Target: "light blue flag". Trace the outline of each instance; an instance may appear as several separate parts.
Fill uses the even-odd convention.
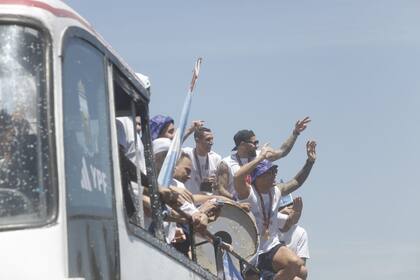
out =
[[[172,181],[173,171],[175,167],[176,163],[181,151],[182,142],[188,120],[191,105],[193,89],[194,89],[195,83],[198,78],[201,63],[202,59],[200,57],[196,62],[194,67],[192,80],[184,103],[180,119],[180,121],[173,140],[167,154],[158,177],[158,182],[159,186],[168,187]]]
[[[225,280],[243,280],[241,273],[239,272],[233,263],[233,262],[228,252],[224,251],[223,256],[223,263]]]

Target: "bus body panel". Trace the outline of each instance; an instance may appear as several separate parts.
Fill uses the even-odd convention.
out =
[[[188,279],[202,279],[202,277],[183,266],[179,264],[179,262],[169,257],[164,253],[158,250],[149,244],[136,237],[128,235],[126,230],[125,234],[120,231],[119,240],[120,238],[121,263],[121,279],[183,279],[187,280]],[[139,252],[143,252],[140,255]]]
[[[29,279],[46,279],[55,280],[64,278],[65,264],[63,257],[65,250],[62,228],[56,224],[52,226],[43,228],[1,232],[0,235],[0,258],[1,262],[0,279],[20,279],[24,280]]]

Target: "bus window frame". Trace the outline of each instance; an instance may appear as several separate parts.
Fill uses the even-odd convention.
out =
[[[119,71],[134,91],[129,92],[129,96],[137,103],[143,103],[145,110],[141,112],[142,121],[144,122],[142,126],[143,137],[148,140],[144,141],[146,166],[149,179],[151,179],[151,185],[157,189],[157,181],[156,172],[153,164],[148,164],[153,162],[152,144],[150,136],[149,123],[149,112],[150,92],[144,88],[138,80],[116,56],[93,35],[87,31],[79,27],[72,26],[66,29],[63,36],[63,44],[61,50],[62,53],[67,39],[73,37],[77,37],[84,40],[104,54],[104,58],[107,59],[110,66],[107,70],[108,76],[107,86],[109,98],[113,99],[109,104],[114,104],[114,93],[113,89],[114,75],[115,70]],[[198,274],[205,279],[217,279],[217,277],[205,269],[197,263],[191,260],[164,241],[154,236],[144,229],[130,222],[124,210],[124,216],[127,232],[131,234],[155,248],[164,254],[190,270]],[[113,184],[114,188],[113,203],[116,206],[115,188],[121,187],[121,182]],[[120,172],[118,168],[114,168],[112,176],[114,181],[115,172]],[[117,135],[116,131],[111,131],[111,138]],[[115,115],[115,108],[109,108],[114,111],[109,116]],[[114,206],[114,211],[117,212],[117,207]],[[117,213],[115,213],[115,218],[117,217]],[[110,123],[110,131],[112,127]],[[112,151],[118,153],[119,151]]]
[[[28,229],[44,227],[57,222],[59,211],[59,195],[58,184],[57,165],[56,140],[54,110],[54,93],[53,54],[53,43],[50,31],[42,22],[33,18],[24,16],[7,15],[0,17],[0,25],[15,25],[32,28],[41,32],[45,45],[44,54],[45,72],[44,70],[45,84],[44,91],[38,97],[47,108],[45,111],[40,114],[42,116],[40,126],[45,130],[49,131],[47,140],[49,160],[48,167],[48,178],[42,178],[42,180],[51,193],[47,201],[49,204],[49,210],[46,217],[43,221],[36,223],[25,223],[8,226],[4,226],[0,228],[0,232],[4,231]]]
[[[162,225],[163,218],[161,210],[160,212],[161,206],[158,191],[156,176],[156,171],[154,165],[154,160],[152,150],[152,146],[149,127],[149,118],[148,101],[140,99],[136,101],[130,97],[136,96],[137,92],[133,85],[130,84],[118,68],[111,64],[113,76],[112,79],[113,83],[118,84],[130,100],[129,107],[127,110],[118,111],[129,113],[128,116],[133,117],[138,112],[140,113],[140,117],[142,121],[142,137],[144,149],[144,153],[146,169],[146,175],[149,179],[149,183],[148,187],[151,191],[150,195],[152,211],[152,219],[155,223],[157,225],[155,231],[155,237],[161,240],[164,240],[163,229],[163,223]],[[137,177],[140,173],[140,171],[137,167]],[[113,94],[115,99],[116,90],[115,92],[115,88]],[[130,220],[129,223],[134,224]],[[138,148],[136,144],[136,149]],[[126,217],[127,221],[128,217]]]

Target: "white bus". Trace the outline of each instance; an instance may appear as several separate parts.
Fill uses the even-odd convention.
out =
[[[162,219],[156,188],[156,177],[152,161],[148,109],[150,94],[142,82],[80,15],[59,0],[0,0],[0,268],[0,279],[182,279],[217,279],[215,276],[162,241],[162,233],[158,230],[153,235],[128,218],[122,187],[115,119],[119,116],[134,116],[140,114],[143,124],[143,137],[146,166],[151,194],[154,221],[159,225]]]

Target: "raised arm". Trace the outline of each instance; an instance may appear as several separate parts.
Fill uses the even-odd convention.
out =
[[[300,133],[305,130],[309,122],[311,121],[309,117],[306,117],[302,120],[298,120],[295,125],[293,132],[283,144],[278,149],[274,149],[271,151],[272,153],[268,159],[271,161],[274,161],[286,156],[290,152],[293,147],[296,140]]]
[[[183,138],[182,142],[186,142],[185,141],[194,131],[198,129],[204,125],[204,121],[200,120],[195,120],[197,121],[193,121],[191,125],[185,132],[185,134]]]
[[[227,189],[228,186],[230,173],[228,165],[223,161],[221,161],[216,171],[216,183],[214,186],[214,193],[228,198],[233,199],[232,195]]]
[[[250,193],[251,186],[247,181],[246,179],[256,167],[260,162],[267,158],[267,153],[269,152],[269,148],[265,144],[264,146],[259,154],[255,159],[244,165],[235,173],[234,178],[234,186],[239,200],[245,199],[249,197]]]
[[[297,174],[293,179],[285,183],[281,183],[276,185],[281,191],[282,195],[286,195],[296,190],[297,189],[304,183],[308,176],[316,159],[316,142],[314,141],[308,141],[306,145],[307,155],[307,159],[304,166],[303,167]]]

